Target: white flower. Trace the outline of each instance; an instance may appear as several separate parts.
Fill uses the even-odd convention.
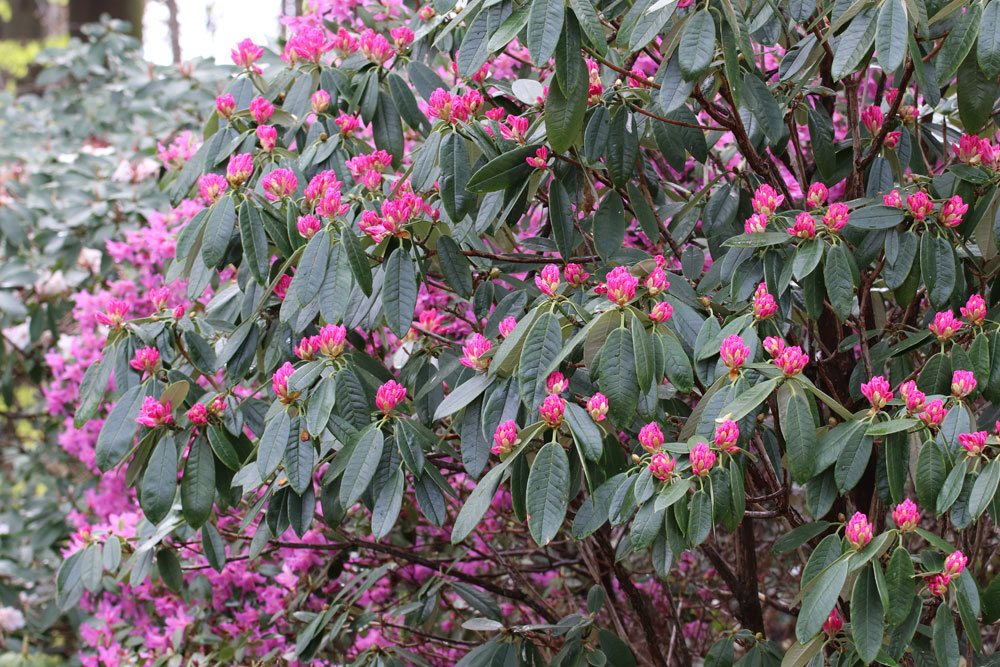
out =
[[[25,619],[23,613],[18,609],[11,607],[0,607],[0,630],[9,633],[17,631],[25,626]]]

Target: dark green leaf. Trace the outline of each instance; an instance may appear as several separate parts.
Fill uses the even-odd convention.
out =
[[[397,336],[402,337],[410,330],[416,306],[419,286],[414,262],[406,252],[399,248],[389,256],[385,266],[385,279],[382,292],[382,298],[386,321],[389,327]]]
[[[710,11],[706,8],[697,11],[689,18],[682,31],[678,50],[679,64],[686,80],[693,81],[710,67],[715,50],[716,42],[716,32],[715,23]]]
[[[177,450],[173,438],[165,437],[160,440],[154,449],[142,479],[140,491],[140,505],[151,523],[158,523],[165,518],[172,507],[177,487],[177,473],[178,469]]]
[[[381,459],[384,445],[384,436],[380,430],[373,425],[360,438],[351,453],[343,473],[339,496],[340,504],[345,508],[351,507],[366,490],[374,477]]]
[[[537,454],[532,464],[528,479],[526,502],[529,528],[533,539],[541,546],[545,546],[554,538],[563,522],[569,502],[569,489],[570,477],[569,462],[565,452],[558,442],[549,442]]]
[[[215,493],[215,464],[212,449],[206,438],[198,437],[192,443],[185,464],[181,487],[182,515],[189,525],[195,528],[201,527],[209,517],[212,509]]]

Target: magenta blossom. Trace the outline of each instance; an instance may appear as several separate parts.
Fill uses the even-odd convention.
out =
[[[981,326],[985,320],[987,309],[986,303],[982,296],[978,294],[972,294],[967,301],[966,305],[960,308],[961,315],[967,319],[970,325],[975,326]]]
[[[650,452],[655,452],[662,446],[665,441],[664,435],[658,424],[654,422],[649,422],[640,429],[638,436],[639,441],[643,448]]]
[[[468,340],[463,347],[463,356],[459,361],[465,366],[472,369],[480,371],[484,371],[488,368],[490,359],[482,357],[492,348],[492,342],[479,333],[474,333]]]
[[[599,392],[592,395],[587,402],[587,411],[595,422],[605,421],[609,406],[607,398]]]
[[[558,371],[554,371],[547,377],[546,386],[546,390],[548,394],[560,394],[568,388],[568,381],[562,373]]]
[[[555,297],[556,291],[559,287],[561,283],[561,279],[559,267],[554,264],[547,264],[534,279],[536,285],[541,292],[549,297]]]
[[[635,296],[636,289],[638,284],[638,278],[632,275],[626,267],[622,266],[617,266],[608,273],[604,287],[604,292],[609,300],[618,305],[623,306],[632,300]]]
[[[136,422],[141,425],[150,428],[155,428],[169,425],[173,423],[172,406],[170,401],[161,401],[152,396],[146,396],[141,407],[138,417],[136,418]]]
[[[753,297],[752,306],[753,313],[756,320],[764,320],[769,318],[777,312],[778,306],[774,297],[767,291],[767,287],[765,283],[760,283],[755,290]]]
[[[807,204],[810,208],[815,209],[822,207],[827,200],[829,191],[826,185],[819,182],[815,182],[810,185],[807,192],[806,201]]]
[[[540,414],[544,422],[549,426],[553,428],[558,428],[562,423],[566,404],[564,399],[557,394],[548,394],[542,402],[540,409]]]
[[[750,354],[750,349],[739,335],[734,334],[727,337],[720,346],[720,354],[722,362],[729,370],[730,378],[734,378],[739,374],[739,370],[747,360]]]
[[[892,513],[893,520],[900,531],[905,532],[914,530],[920,521],[920,514],[917,505],[911,500],[907,498],[894,509]]]
[[[689,454],[692,472],[695,476],[704,477],[710,474],[712,468],[715,464],[717,457],[705,442],[698,442],[693,445]]]
[[[676,465],[676,460],[663,452],[658,452],[653,454],[649,462],[648,467],[651,474],[658,479],[662,481],[669,481],[673,476]]]
[[[735,453],[738,449],[737,443],[740,436],[739,426],[735,421],[727,419],[716,426],[714,437],[714,443],[717,448],[728,453]]]
[[[380,386],[377,391],[375,400],[377,408],[387,416],[400,404],[406,399],[407,391],[405,387],[393,380],[389,380]]]
[[[863,383],[860,388],[862,394],[869,400],[873,411],[881,410],[894,396],[889,383],[883,376],[874,376],[867,383]]]
[[[963,324],[960,319],[956,318],[952,311],[943,311],[937,313],[929,327],[930,331],[935,334],[939,341],[943,342],[951,338],[962,328]]]
[[[515,445],[517,441],[518,429],[515,420],[509,420],[499,425],[496,430],[493,437],[493,444],[491,451],[494,455],[503,456],[513,451]]]
[[[846,538],[853,548],[859,550],[866,546],[871,540],[873,535],[873,529],[866,516],[860,512],[856,512],[851,518],[846,525],[845,532]]]
[[[144,375],[154,375],[160,366],[160,354],[157,348],[146,347],[136,350],[133,358],[129,363],[132,368]]]
[[[961,399],[971,394],[976,389],[977,383],[974,372],[966,370],[955,370],[953,374],[951,386],[952,393],[956,398]]]

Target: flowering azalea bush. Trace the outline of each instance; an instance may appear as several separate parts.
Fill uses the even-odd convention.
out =
[[[995,320],[1000,156],[992,113],[1000,84],[999,3],[844,3],[537,0],[521,3],[472,1],[460,6],[314,2],[304,15],[286,18],[290,37],[277,55],[248,40],[233,46],[234,77],[216,98],[203,132],[165,138],[158,151],[171,206],[108,244],[119,278],[75,295],[75,335],[50,357],[49,408],[73,417],[60,439],[96,477],[57,576],[59,605],[91,615],[80,631],[84,664],[653,664],[925,664],[954,664],[993,653],[1000,602],[996,565],[1000,429],[1000,334]]]

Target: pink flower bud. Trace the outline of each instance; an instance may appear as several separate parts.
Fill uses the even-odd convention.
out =
[[[714,437],[714,444],[719,450],[732,454],[739,450],[737,445],[740,435],[738,423],[732,420],[727,419],[716,426]]]
[[[664,436],[659,426],[654,422],[650,422],[641,428],[638,435],[639,441],[643,448],[650,452],[655,452],[662,446],[665,441]]]
[[[940,573],[930,577],[928,580],[928,590],[934,595],[940,597],[944,597],[947,593],[951,578],[948,574]]]
[[[587,411],[595,422],[605,421],[609,406],[607,398],[602,394],[598,392],[591,396],[587,402]]]
[[[517,440],[518,430],[515,420],[508,420],[497,427],[493,437],[493,444],[491,451],[494,455],[503,456],[509,453],[513,450]]]
[[[411,29],[405,26],[399,26],[390,30],[390,35],[393,39],[394,44],[400,49],[408,47],[415,40],[415,34]]]
[[[332,359],[338,357],[343,351],[346,338],[346,328],[342,325],[328,324],[321,328],[319,332],[314,338],[316,342],[318,351],[325,356]]]
[[[278,299],[283,301],[287,295],[288,290],[292,281],[292,275],[286,274],[280,276],[274,287],[274,294]]]
[[[905,532],[914,530],[919,523],[920,519],[920,514],[917,505],[911,500],[907,498],[894,509],[892,514],[894,523],[900,531]]]
[[[570,284],[577,287],[582,286],[590,275],[590,274],[585,271],[581,265],[574,263],[568,263],[564,270],[566,281]]]
[[[944,566],[944,572],[952,577],[957,577],[964,571],[968,562],[968,557],[964,555],[962,551],[956,550],[945,559]]]
[[[860,388],[862,393],[870,402],[874,410],[881,410],[894,396],[889,383],[883,376],[875,376],[866,383],[863,383]]]
[[[966,305],[960,308],[961,315],[967,319],[972,326],[980,326],[984,322],[987,312],[986,302],[980,294],[972,294],[967,301]]]
[[[672,317],[673,309],[669,303],[665,302],[657,302],[653,307],[650,313],[650,319],[654,322],[661,324],[666,322]]]
[[[254,66],[255,61],[263,56],[263,49],[255,44],[249,39],[244,39],[235,48],[231,50],[231,57],[234,64],[248,70],[260,73],[260,69]]]
[[[258,124],[265,124],[271,117],[274,111],[274,107],[269,101],[262,97],[258,96],[253,99],[250,103],[249,108],[251,115]]]
[[[783,339],[775,336],[769,336],[764,339],[763,344],[764,349],[773,357],[777,357],[785,348],[785,343]]]
[[[787,378],[801,373],[808,361],[808,356],[797,346],[787,346],[775,357],[774,362]]]
[[[803,239],[811,239],[815,237],[816,233],[816,225],[815,220],[808,212],[800,212],[796,217],[794,225],[787,228],[787,233],[795,237]]]
[[[762,320],[770,318],[777,312],[778,306],[774,297],[767,291],[767,287],[765,283],[760,283],[755,290],[752,305],[754,316],[756,320]]]
[[[919,418],[928,428],[937,428],[941,424],[947,413],[944,407],[943,400],[936,399],[925,405],[923,412],[920,413]]]
[[[235,100],[232,94],[227,93],[216,98],[215,103],[218,114],[222,117],[228,119],[235,109]]]
[[[669,481],[673,476],[676,465],[676,460],[663,452],[658,452],[653,454],[648,465],[651,474],[658,479],[662,481]]]
[[[557,428],[562,424],[565,408],[565,400],[557,394],[548,394],[542,402],[540,409],[540,414],[544,422],[549,426],[553,428]]]
[[[735,378],[738,374],[740,369],[746,361],[750,354],[750,350],[740,336],[735,334],[727,337],[720,346],[720,354],[723,364],[729,369],[731,378]]]
[[[961,224],[964,214],[968,211],[968,206],[959,195],[954,195],[943,204],[938,220],[941,225],[946,227],[953,228]]]
[[[650,296],[655,296],[669,289],[670,284],[661,266],[657,266],[649,273],[644,282],[644,284]]]
[[[860,550],[866,546],[872,539],[872,527],[867,518],[862,512],[856,512],[851,518],[846,525],[845,532],[846,538],[853,548]]]
[[[223,176],[212,173],[206,173],[199,177],[198,183],[200,195],[207,205],[215,204],[221,197],[227,188],[227,181]]]
[[[105,312],[99,312],[95,314],[95,320],[99,323],[114,328],[120,328],[124,323],[131,308],[129,304],[121,300],[115,299],[111,299],[108,303]]]
[[[517,325],[517,320],[512,316],[507,316],[502,320],[498,326],[499,332],[502,337],[505,338],[512,332]]]
[[[193,425],[198,426],[205,426],[208,422],[208,411],[206,405],[202,403],[196,403],[187,411],[186,416]]]
[[[293,374],[295,369],[290,362],[286,362],[275,371],[272,377],[272,389],[282,403],[292,403],[298,396],[298,392],[289,392],[288,383],[289,377]]]
[[[767,217],[758,213],[754,213],[744,222],[744,233],[749,234],[762,233],[766,231],[767,221]]]
[[[341,115],[336,118],[334,122],[338,127],[342,135],[346,136],[350,136],[360,129],[361,125],[361,121],[358,117],[342,113]]]
[[[883,205],[888,207],[897,208],[903,208],[903,202],[899,190],[892,190],[890,193],[883,195]]]
[[[310,99],[311,107],[314,113],[321,114],[327,111],[331,103],[331,98],[329,93],[326,90],[320,89],[313,93]]]
[[[823,224],[827,226],[830,230],[839,231],[846,225],[849,220],[849,209],[846,204],[840,203],[835,203],[830,205],[822,220]]]
[[[547,264],[535,278],[534,281],[539,290],[548,297],[554,297],[561,283],[560,271],[558,266],[554,264]]]
[[[255,133],[261,145],[262,149],[266,152],[270,152],[276,147],[277,139],[277,131],[273,126],[267,125],[259,125],[256,129]]]
[[[934,206],[926,192],[918,191],[907,196],[906,201],[907,208],[916,220],[923,220],[934,211]]]
[[[822,631],[827,635],[831,637],[837,634],[843,628],[843,620],[836,608],[834,608],[830,613],[827,619],[822,626]]]
[[[322,223],[316,216],[309,214],[308,215],[300,216],[297,221],[296,226],[299,233],[305,239],[312,239],[312,237],[322,229]]]
[[[240,186],[249,179],[253,171],[253,154],[245,153],[235,155],[231,157],[227,166],[227,179],[230,185],[235,188]]]
[[[525,162],[530,166],[536,169],[542,170],[546,168],[548,160],[548,148],[545,146],[541,146],[536,150],[535,155],[525,158]]]
[[[901,384],[899,389],[901,395],[905,401],[907,412],[911,414],[916,414],[922,411],[924,406],[926,397],[925,393],[919,390],[915,382],[911,380]]]
[[[977,383],[973,372],[966,370],[955,370],[953,374],[951,389],[954,396],[959,399],[966,397],[976,389]]]
[[[751,201],[752,207],[755,213],[759,214],[766,219],[775,213],[784,201],[784,195],[779,195],[773,187],[767,184],[762,184],[756,191]]]
[[[296,356],[300,359],[306,361],[314,360],[318,350],[318,342],[316,336],[302,338],[299,343],[294,349]]]
[[[809,186],[806,198],[806,204],[813,209],[817,209],[824,205],[828,197],[828,187],[824,184],[816,181]]]
[[[703,477],[709,475],[712,468],[715,464],[717,457],[705,442],[698,442],[692,446],[690,453],[691,471],[696,476]]]
[[[153,428],[173,424],[172,407],[170,401],[161,401],[152,396],[146,396],[142,405],[138,416],[135,421],[144,427]]]
[[[635,293],[638,282],[638,278],[632,275],[626,267],[622,266],[618,266],[613,269],[607,274],[604,292],[609,300],[618,305],[623,306],[629,302],[635,297]]]
[[[884,143],[885,148],[894,149],[897,147],[902,135],[901,131],[897,130],[886,133],[883,144]]]
[[[158,349],[147,347],[136,350],[133,359],[129,362],[131,367],[143,375],[154,375],[160,366],[160,354]]]
[[[550,394],[560,394],[568,388],[568,381],[562,373],[558,371],[553,371],[548,377],[546,383],[546,391]]]
[[[959,160],[971,166],[985,166],[990,167],[994,159],[994,149],[988,138],[983,138],[973,135],[963,134],[957,144],[951,144]]]
[[[294,194],[298,186],[297,176],[289,169],[280,168],[272,171],[262,178],[262,185],[266,198],[270,201],[277,201],[283,198],[287,198]]]
[[[956,318],[951,311],[943,311],[936,314],[933,321],[929,326],[930,331],[936,335],[939,341],[943,342],[951,338],[962,328],[963,324],[960,319]]]
[[[979,431],[971,433],[962,433],[958,435],[958,440],[960,444],[966,451],[969,457],[977,457],[981,455],[985,448],[988,435],[987,431]]]
[[[379,410],[388,415],[401,403],[406,399],[407,392],[406,388],[398,383],[394,380],[389,380],[378,388],[376,395],[376,405]]]
[[[490,359],[482,357],[492,348],[492,342],[487,339],[479,333],[474,333],[468,340],[463,347],[463,356],[460,361],[465,366],[472,369],[480,371],[484,371],[488,368]]]
[[[869,106],[861,111],[861,120],[862,124],[868,131],[869,135],[875,137],[881,131],[884,121],[884,115],[880,107],[873,106]]]

